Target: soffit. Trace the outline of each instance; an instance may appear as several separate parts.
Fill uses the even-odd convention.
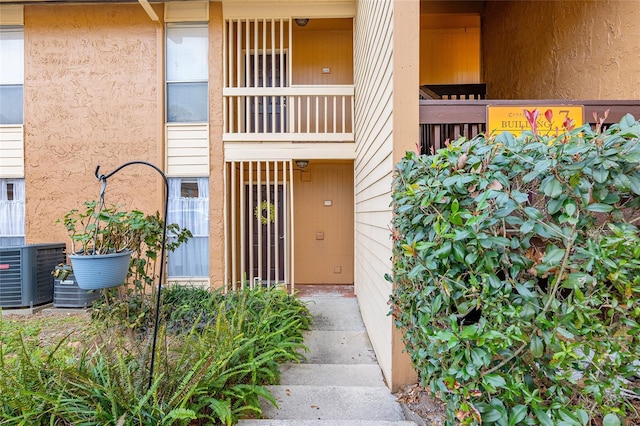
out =
[[[458,14],[462,13],[473,14],[478,14],[482,13],[484,6],[484,0],[420,0],[420,13],[422,14],[426,13],[433,14],[454,13]]]
[[[223,0],[223,15],[227,18],[278,18],[282,17],[305,18],[346,18],[355,16],[356,6],[356,2],[352,0],[274,0],[258,2],[253,2],[245,0]]]

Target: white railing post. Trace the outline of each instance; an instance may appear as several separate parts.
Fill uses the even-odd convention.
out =
[[[223,89],[224,102],[230,106],[229,113],[233,110],[232,105],[252,105],[255,111],[251,114],[237,110],[237,115],[230,113],[225,118],[237,120],[236,125],[225,125],[224,141],[251,142],[303,141],[353,142],[353,124],[354,90],[352,85],[321,86],[259,87],[228,87]],[[270,104],[273,116],[269,118],[267,110]],[[255,57],[255,52],[249,56],[255,60],[263,56]],[[277,99],[282,99],[279,108],[276,104]],[[275,116],[278,112],[282,115],[279,121]],[[288,114],[285,124],[284,114]],[[286,107],[282,104],[286,98]],[[257,101],[263,99],[262,103]],[[253,72],[257,71],[254,67]]]

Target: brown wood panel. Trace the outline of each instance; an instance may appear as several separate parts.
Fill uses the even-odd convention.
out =
[[[479,16],[476,27],[467,28],[428,29],[420,32],[420,84],[453,84],[480,83],[480,39]]]
[[[471,138],[483,131],[486,125],[486,110],[488,105],[532,105],[583,105],[583,122],[595,124],[597,120],[593,117],[604,118],[605,112],[609,111],[604,125],[610,125],[619,121],[625,114],[630,113],[637,119],[640,115],[640,101],[629,100],[619,101],[578,100],[426,100],[421,100],[419,118],[421,143],[421,152],[432,153],[436,150],[443,147],[447,140],[452,140],[462,136]]]
[[[634,100],[612,101],[588,100],[420,100],[420,124],[444,124],[467,123],[486,123],[486,105],[581,105],[585,108],[583,117],[585,122],[594,122],[593,113],[596,112],[601,118],[605,111],[609,109],[607,123],[618,122],[625,114],[630,113],[636,118],[640,117],[640,101]]]
[[[296,284],[352,284],[354,279],[353,269],[354,265],[354,251],[353,162],[327,162],[311,161],[306,170],[296,170],[294,178],[295,256],[295,274]],[[330,201],[331,206],[324,204]]]
[[[477,123],[486,121],[486,111],[487,101],[463,101],[420,101],[420,106],[419,119],[421,124],[425,124],[468,123]]]
[[[294,25],[292,53],[292,85],[353,84],[353,30],[327,30],[321,29],[315,30],[311,27],[299,27]],[[330,68],[330,73],[323,73],[322,68]],[[342,19],[327,21],[352,21]]]

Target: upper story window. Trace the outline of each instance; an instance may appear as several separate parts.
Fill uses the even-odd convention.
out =
[[[23,124],[23,94],[24,72],[24,32],[22,26],[0,26],[0,124]]]
[[[167,123],[178,122],[194,122],[199,123],[208,122],[208,23],[167,23],[166,32],[166,94],[167,104],[166,119]]]

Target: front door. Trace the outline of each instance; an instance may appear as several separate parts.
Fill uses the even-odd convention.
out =
[[[285,110],[286,104],[284,96],[258,96],[249,98],[249,113],[247,119],[248,131],[252,133],[279,133],[285,131],[286,127],[286,118]],[[249,61],[249,87],[261,88],[266,86],[266,88],[287,86],[286,66],[281,69],[279,65],[280,63],[280,54],[273,55],[269,54],[265,55],[261,54],[257,56],[257,70],[255,67],[256,56],[251,55]],[[287,59],[286,54],[283,54],[283,63],[287,64]]]

